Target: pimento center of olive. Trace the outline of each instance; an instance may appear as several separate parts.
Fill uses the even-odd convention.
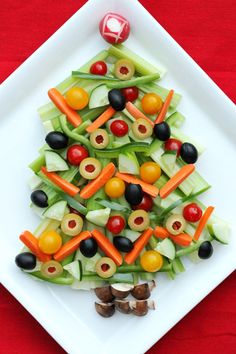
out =
[[[140,225],[142,224],[144,220],[143,217],[137,217],[134,221],[135,224]]]
[[[104,140],[103,136],[101,135],[97,135],[99,136],[96,136],[95,140],[97,144],[102,144]]]
[[[128,68],[124,66],[123,65],[120,69],[120,73],[124,75],[127,75],[129,72]]]
[[[182,225],[180,221],[176,221],[172,224],[172,228],[175,230],[179,230],[180,229]]]
[[[105,272],[109,270],[110,269],[110,265],[106,264],[102,264],[101,267],[102,271]]]
[[[95,166],[91,164],[89,164],[85,166],[86,173],[87,172],[91,173],[94,172],[95,168]]]
[[[143,134],[145,134],[147,132],[147,128],[143,125],[140,124],[138,127],[139,132]]]
[[[50,266],[48,269],[49,274],[50,273],[54,273],[56,270],[57,269],[53,266]]]
[[[68,223],[68,227],[71,228],[75,228],[76,226],[76,221],[74,220],[70,220]]]

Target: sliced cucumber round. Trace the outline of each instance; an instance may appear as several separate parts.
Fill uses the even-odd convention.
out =
[[[228,225],[223,223],[222,224],[212,223],[214,224],[209,224],[207,227],[210,234],[214,239],[223,244],[228,244],[229,242],[230,233],[230,229]]]
[[[108,94],[109,90],[106,85],[102,84],[93,89],[90,95],[89,105],[89,109],[91,109],[108,105],[109,103],[108,98]]]
[[[48,172],[59,171],[64,171],[69,170],[69,167],[67,163],[57,152],[51,150],[47,150],[45,151],[45,155],[46,167]]]
[[[110,214],[111,210],[110,208],[107,208],[103,209],[89,211],[86,215],[86,219],[92,223],[99,226],[104,226],[107,224]]]
[[[174,244],[173,243],[170,239],[167,238],[162,241],[160,241],[157,245],[155,249],[157,251],[164,256],[172,260],[175,258],[175,253],[176,253]]]
[[[48,218],[53,219],[60,221],[62,220],[65,214],[68,210],[67,206],[67,202],[63,200],[61,200],[48,207],[43,214],[43,216]]]

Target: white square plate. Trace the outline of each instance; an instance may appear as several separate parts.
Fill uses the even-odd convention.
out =
[[[172,87],[184,95],[179,109],[187,118],[184,129],[205,144],[207,150],[198,162],[198,169],[213,186],[212,190],[207,193],[206,202],[216,206],[217,214],[230,221],[234,231],[236,224],[235,214],[236,180],[235,147],[236,115],[235,106],[183,50],[136,0],[91,0],[81,9],[19,68],[7,79],[1,87],[0,105],[1,109],[0,136],[1,149],[0,153],[2,166],[0,175],[1,195],[1,251],[1,280],[3,284],[60,344],[68,353],[95,354],[118,354],[127,352],[127,347],[130,354],[142,354],[235,269],[236,238],[232,238],[229,246],[215,245],[215,252],[212,258],[197,265],[187,265],[187,271],[171,282],[161,275],[158,278],[158,287],[152,294],[159,307],[143,318],[117,314],[108,320],[98,317],[94,310],[94,294],[87,292],[74,291],[68,288],[37,282],[21,273],[14,265],[14,258],[21,246],[16,236],[24,229],[34,229],[38,221],[28,206],[29,196],[27,181],[31,173],[26,166],[35,156],[44,136],[42,127],[36,112],[36,108],[47,101],[47,90],[55,85],[68,75],[71,70],[78,67],[106,46],[98,31],[99,20],[108,11],[118,12],[128,18],[131,24],[132,33],[127,43],[129,47],[154,64],[163,64],[168,70],[168,74],[162,82],[163,86]]]

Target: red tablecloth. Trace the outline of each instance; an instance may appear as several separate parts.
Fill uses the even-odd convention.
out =
[[[235,19],[236,7],[236,0],[216,0],[212,1],[202,0],[178,0],[174,1],[154,0],[142,0],[141,2],[212,78],[231,99],[236,103],[236,47],[235,43],[236,33],[236,23]],[[232,354],[236,352],[236,278],[234,273],[226,280],[152,348],[148,352],[148,354],[177,354],[181,353]],[[32,0],[28,1],[14,0],[1,1],[0,12],[0,79],[1,82],[30,55],[59,27],[87,1],[76,0]],[[7,354],[32,353],[37,354],[47,353],[52,354],[65,353],[60,347],[4,288],[0,286],[0,309],[1,331],[0,354]],[[156,325],[161,327],[161,322]]]

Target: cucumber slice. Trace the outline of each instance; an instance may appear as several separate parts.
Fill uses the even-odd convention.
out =
[[[139,234],[139,232],[128,229],[126,229],[123,231],[123,235],[129,239],[133,242],[134,242],[138,239],[141,234],[140,232]]]
[[[139,174],[139,171],[140,167],[136,156],[135,153],[130,152],[128,152],[124,154],[119,154],[118,163],[118,168],[119,172],[124,173],[132,174],[137,175]]]
[[[174,151],[167,151],[162,154],[164,155],[161,155],[161,159],[163,163],[166,167],[167,168],[171,170],[173,170],[176,162],[177,153]]]
[[[99,226],[105,226],[107,223],[110,215],[111,209],[109,208],[104,208],[106,209],[93,210],[88,212],[86,216],[86,219],[92,223]]]
[[[230,229],[228,225],[223,223],[215,223],[207,225],[208,230],[210,234],[214,239],[223,244],[228,244],[229,242],[230,233]]]
[[[62,220],[64,216],[68,209],[67,206],[67,202],[63,200],[61,200],[59,201],[47,208],[43,214],[43,216],[48,218],[53,219],[60,221]]]
[[[95,269],[96,264],[97,262],[101,257],[102,256],[98,253],[96,253],[93,257],[89,258],[86,257],[82,255],[82,254],[79,249],[76,253],[75,258],[76,261],[80,261],[82,266],[83,271],[86,272],[96,272]]]
[[[95,87],[92,91],[90,95],[89,105],[89,109],[91,109],[108,105],[109,104],[108,95],[109,90],[106,85],[102,84],[97,87]]]
[[[49,132],[54,131],[54,128],[51,120],[50,120],[43,122],[43,124],[44,130],[46,134],[51,133]]]
[[[69,170],[69,167],[65,160],[57,153],[51,150],[46,150],[45,153],[46,167],[49,172],[58,171],[64,171]]]
[[[31,176],[31,177],[28,182],[28,184],[31,190],[33,190],[39,187],[43,182],[41,178],[36,175],[35,175]]]
[[[164,256],[172,260],[175,258],[175,247],[173,243],[170,239],[167,238],[162,241],[159,242],[155,249],[157,251]]]
[[[68,264],[63,267],[66,270],[76,279],[80,281],[82,280],[82,265],[80,260],[76,260],[71,263]]]

